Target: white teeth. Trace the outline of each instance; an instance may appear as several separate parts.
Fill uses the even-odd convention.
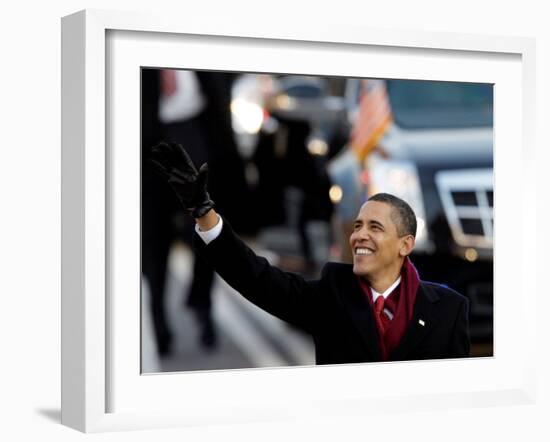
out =
[[[365,248],[357,248],[355,251],[357,255],[369,255],[373,253],[373,251]]]

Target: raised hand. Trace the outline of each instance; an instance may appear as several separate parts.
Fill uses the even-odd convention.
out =
[[[163,142],[156,145],[151,148],[151,157],[150,161],[156,169],[165,179],[172,188],[186,211],[192,216],[197,219],[205,215],[208,211],[214,207],[214,202],[211,200],[207,190],[208,172],[208,166],[205,162],[198,171],[188,154],[180,144]]]

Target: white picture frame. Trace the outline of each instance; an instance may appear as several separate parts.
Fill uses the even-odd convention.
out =
[[[533,39],[523,38],[327,26],[316,28],[260,23],[238,24],[194,17],[171,17],[87,9],[62,19],[62,423],[84,432],[96,432],[333,416],[359,416],[377,412],[394,412],[535,403],[535,320],[526,318],[527,306],[536,300],[536,279],[527,277],[529,270],[527,257],[535,255],[532,243],[523,240],[536,228],[536,177],[528,172],[534,164],[535,46]],[[237,370],[220,372],[141,376],[139,372],[139,342],[134,342],[139,318],[139,275],[136,271],[134,228],[125,241],[118,217],[131,216],[139,206],[135,185],[139,175],[139,148],[124,163],[119,160],[121,143],[139,146],[135,102],[139,102],[139,89],[135,90],[136,65],[266,71],[272,66],[261,53],[271,51],[281,71],[330,75],[341,74],[339,63],[347,66],[345,75],[390,77],[399,71],[399,57],[406,57],[417,78],[449,78],[449,71],[463,64],[461,80],[495,82],[495,264],[495,352],[492,358],[276,369]],[[516,251],[521,256],[513,262],[503,254],[507,215],[514,214]],[[376,388],[355,381],[377,375],[400,379],[402,372],[415,378],[415,383],[395,381],[392,387]],[[197,61],[189,67],[170,55],[174,46],[185,45]],[[512,305],[503,276],[514,270],[518,276],[513,286],[522,288]],[[134,79],[127,82],[128,91],[114,100],[118,75],[123,75],[129,68]],[[360,63],[346,64],[357,55],[381,62],[367,68]],[[519,166],[522,186],[514,186],[506,176]],[[204,50],[218,51],[206,67],[198,54]],[[121,280],[127,283],[129,298],[115,296]],[[131,257],[124,269],[119,266],[119,256]],[[321,61],[326,54],[336,61],[328,66]],[[512,209],[508,200],[521,201],[519,210]],[[304,69],[303,54],[313,54]],[[237,58],[229,50],[243,51]],[[521,351],[511,351],[521,342]],[[503,107],[502,102],[520,105]],[[132,109],[118,108],[120,102]],[[136,44],[144,50],[135,52]],[[513,265],[521,263],[519,271]]]

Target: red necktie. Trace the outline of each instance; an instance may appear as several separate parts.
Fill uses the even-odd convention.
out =
[[[386,331],[390,321],[389,317],[383,312],[384,308],[384,301],[385,301],[384,297],[380,295],[377,298],[374,304],[375,316],[377,323],[382,335],[384,335]]]

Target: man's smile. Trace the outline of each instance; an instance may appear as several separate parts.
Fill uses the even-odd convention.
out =
[[[355,255],[372,255],[374,252],[374,250],[369,248],[363,247],[357,247],[353,250],[355,251]]]

